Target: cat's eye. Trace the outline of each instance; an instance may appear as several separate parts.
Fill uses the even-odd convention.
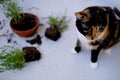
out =
[[[81,17],[82,19],[86,17],[84,16],[83,14]]]
[[[87,14],[83,14],[81,18],[85,19],[87,16]]]

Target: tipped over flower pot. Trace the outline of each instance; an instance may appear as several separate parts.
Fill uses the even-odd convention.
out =
[[[23,47],[22,50],[9,46],[3,46],[5,47],[0,47],[0,72],[3,72],[7,70],[13,70],[17,69],[20,70],[24,67],[26,62],[36,61],[37,60],[41,59],[41,54],[37,48],[33,47],[29,46],[31,47]]]

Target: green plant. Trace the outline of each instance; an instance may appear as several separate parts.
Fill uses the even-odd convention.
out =
[[[1,50],[0,55],[0,72],[6,71],[7,70],[11,70],[18,69],[18,70],[22,69],[25,65],[24,66],[25,61],[24,56],[25,54],[22,50],[18,49],[8,46],[3,46],[5,47],[0,48],[0,52]]]
[[[20,13],[22,12],[22,8],[19,6],[18,5],[16,1],[12,0],[0,0],[0,6],[2,7],[0,7],[4,13],[5,13],[6,17],[11,18],[13,18],[15,21],[19,19],[20,17]]]
[[[67,20],[67,16],[63,16],[59,18],[60,17],[55,17],[51,16],[49,17],[48,18],[48,25],[49,23],[51,27],[56,27],[61,31],[62,31],[67,28],[68,24],[69,21],[70,23],[70,20]]]
[[[48,18],[48,24],[52,25],[51,26],[51,27],[56,26],[57,26],[58,22],[58,18],[51,16],[49,17]]]

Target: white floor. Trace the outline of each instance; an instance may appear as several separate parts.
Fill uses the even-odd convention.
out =
[[[43,26],[38,29],[38,33],[42,36],[42,43],[39,47],[39,45],[32,45],[35,46],[39,49],[42,54],[42,59],[38,61],[27,63],[25,67],[20,71],[16,70],[12,71],[8,71],[1,73],[0,74],[0,80],[48,80],[120,80],[120,53],[119,51],[120,43],[113,47],[112,50],[111,54],[107,54],[101,53],[99,57],[99,68],[95,70],[91,68],[90,67],[89,62],[90,64],[90,51],[82,51],[81,53],[77,54],[73,54],[69,51],[75,46],[76,40],[75,23],[75,19],[74,12],[83,10],[85,8],[89,6],[109,6],[114,7],[114,6],[120,9],[120,4],[119,6],[120,1],[116,0],[111,1],[109,0],[20,0],[20,5],[22,5],[24,9],[25,12],[31,12],[35,14],[39,17],[41,22],[41,23],[45,25]],[[64,15],[65,11],[67,11],[67,15],[71,20],[70,24],[69,22],[69,27],[62,33],[62,37],[56,42],[50,40],[45,37],[44,34],[45,28],[49,26],[46,23],[46,18],[51,15],[59,16],[60,15]],[[16,35],[12,38],[15,40],[20,43],[17,45],[13,44],[9,44],[9,45],[13,45],[19,47],[28,46],[32,46],[24,41],[30,38],[23,38]],[[5,37],[0,38],[0,46],[6,45],[7,44],[6,39]],[[3,31],[0,32],[0,35],[4,33],[8,30],[11,31],[9,28],[9,23],[8,23]],[[4,14],[2,17],[0,16],[1,19],[4,19]]]

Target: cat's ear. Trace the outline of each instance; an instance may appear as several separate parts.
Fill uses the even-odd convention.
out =
[[[78,14],[78,12],[75,12],[74,14],[76,18],[79,17]]]
[[[77,19],[79,20],[83,20],[85,17],[85,16],[81,14],[85,14],[81,12],[76,12],[74,13]]]
[[[116,15],[117,13],[117,15],[120,19],[120,12],[115,6],[114,11]]]
[[[81,12],[75,12],[76,19],[82,22],[84,22],[84,23],[89,21],[89,17],[91,17],[87,15],[90,15],[83,11]]]
[[[76,12],[74,13],[77,19],[81,19],[81,17],[79,13],[80,12]]]

